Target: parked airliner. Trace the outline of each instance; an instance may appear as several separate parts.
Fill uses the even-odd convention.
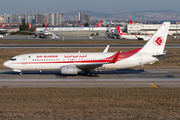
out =
[[[0,33],[0,39],[3,38],[3,37]]]
[[[124,39],[135,39],[147,41],[153,36],[149,35],[134,35],[128,34],[123,32],[119,26],[116,26],[116,28],[115,32],[116,30],[115,39],[117,38]]]
[[[5,28],[5,23],[1,26],[0,27],[0,31],[2,31],[3,32],[8,30],[6,29]]]
[[[94,27],[101,27],[103,21],[102,20]],[[79,26],[83,27],[82,26],[82,25],[80,20],[78,20],[79,24]]]
[[[35,36],[39,35],[40,39],[41,38],[51,37],[49,36],[51,35],[57,38],[58,39],[60,38],[54,34],[50,32],[49,31],[47,28],[47,18],[46,20],[46,26],[44,30],[43,29],[43,33],[35,33]]]
[[[143,65],[146,64],[151,64],[155,62],[165,58],[166,54],[167,51],[164,51],[165,43],[166,45],[167,36],[170,24],[170,22],[164,22],[154,35],[151,38],[143,47],[133,50],[126,52],[119,52],[121,51],[113,52],[106,52],[109,47],[108,45],[104,52],[98,53],[83,53],[79,52],[75,53],[35,53],[18,55],[13,57],[9,60],[5,62],[4,63],[3,65],[14,70],[15,71],[20,72],[22,75],[22,71],[31,70],[37,70],[41,71],[46,70],[60,70],[61,74],[74,75],[78,74],[79,71],[85,71],[86,75],[91,75],[90,70],[94,70],[115,69],[119,69],[130,68]]]

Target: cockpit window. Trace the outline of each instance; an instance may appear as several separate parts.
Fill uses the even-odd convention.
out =
[[[16,58],[12,58],[9,60],[13,61],[16,61]]]

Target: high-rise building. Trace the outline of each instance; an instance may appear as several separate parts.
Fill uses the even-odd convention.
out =
[[[35,15],[34,14],[29,14],[27,15],[27,18],[25,18],[25,21],[28,21],[26,23],[33,23],[33,21],[35,21]],[[26,14],[25,14],[25,17],[26,17]],[[26,20],[27,19],[27,20]]]
[[[81,21],[81,15],[79,11],[78,14],[78,20]]]
[[[59,15],[59,19],[58,17],[59,21],[60,22],[58,22],[61,27],[62,23],[62,17],[60,13]]]
[[[84,13],[85,12],[82,11],[78,12],[78,20],[80,20],[82,22],[84,19]]]
[[[49,18],[51,19],[49,19],[50,25],[53,25],[54,27],[55,23],[55,18],[54,20],[55,16],[54,13],[51,13]]]
[[[0,22],[3,23],[4,22],[4,18],[2,14],[0,17]]]
[[[59,13],[56,13],[55,16],[55,25],[58,26],[59,24]]]
[[[7,23],[7,14],[4,14],[4,23]]]
[[[28,23],[28,14],[25,14],[25,23]]]
[[[85,17],[84,15],[86,22],[86,23],[90,24],[90,15],[89,14],[85,14]]]
[[[12,21],[13,23],[17,23],[17,14],[13,14],[12,17]]]
[[[54,26],[55,25],[57,26],[62,24],[63,18],[62,20],[62,16],[64,16],[64,12],[62,15],[59,13],[44,14],[40,14],[34,13],[36,14],[5,14],[0,16],[0,22],[3,23],[21,23],[25,22],[26,23],[39,24],[37,23],[41,24],[45,24],[46,22],[47,19],[47,23]]]
[[[36,20],[36,24],[43,24],[44,22],[44,14],[39,14],[35,15],[36,17],[35,16]]]
[[[50,17],[49,19],[49,14],[44,14],[44,23],[42,24],[46,24],[46,20],[47,20],[47,24],[51,23],[49,21]]]
[[[80,21],[83,21],[84,19],[84,12],[82,11],[80,11]]]

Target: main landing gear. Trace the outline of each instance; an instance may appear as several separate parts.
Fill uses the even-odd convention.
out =
[[[91,76],[91,75],[90,71],[86,70],[85,73],[87,76]]]
[[[22,72],[20,72],[19,75],[22,76]]]

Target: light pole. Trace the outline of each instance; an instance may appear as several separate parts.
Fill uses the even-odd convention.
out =
[[[176,39],[177,37],[177,13],[176,15]]]

